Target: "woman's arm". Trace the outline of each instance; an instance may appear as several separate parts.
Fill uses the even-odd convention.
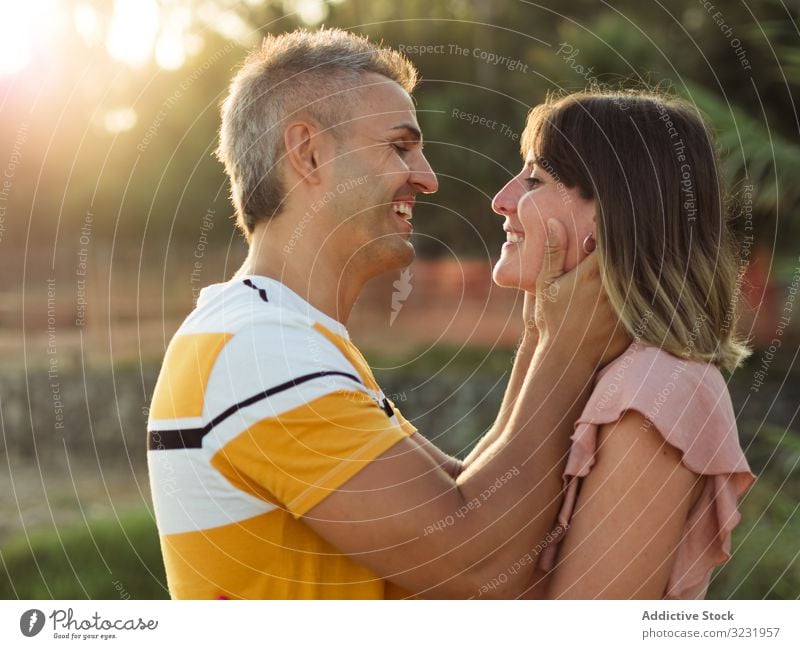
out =
[[[496,419],[492,427],[478,442],[466,458],[462,462],[462,470],[470,465],[496,441],[500,438],[508,423],[515,406],[517,397],[521,390],[535,352],[539,337],[534,318],[535,294],[526,293],[523,310],[524,334],[515,355],[511,375]]]
[[[681,464],[681,453],[666,442],[650,421],[637,412],[628,410],[619,421],[599,428],[596,463],[587,477],[583,479],[570,526],[561,545],[559,562],[548,578],[545,595],[551,599],[659,599],[663,597],[672,567],[675,552],[681,540],[690,510],[702,490],[703,478]]]

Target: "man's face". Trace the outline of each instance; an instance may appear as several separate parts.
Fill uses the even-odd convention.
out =
[[[338,220],[328,241],[343,258],[344,263],[349,269],[371,276],[408,265],[414,259],[414,250],[410,240],[413,229],[411,224],[416,194],[436,192],[438,183],[422,151],[422,137],[411,98],[398,84],[380,75],[370,73],[362,78],[362,87],[352,92],[357,93],[349,120],[338,128],[340,139],[329,188],[332,193],[333,215]]]

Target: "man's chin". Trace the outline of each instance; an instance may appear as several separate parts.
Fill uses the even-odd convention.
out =
[[[411,235],[402,235],[391,240],[387,250],[387,255],[394,258],[394,263],[401,267],[405,267],[415,259],[416,253]]]
[[[416,258],[416,252],[410,240],[403,243],[405,245],[394,253],[387,265],[387,270],[396,270],[405,268],[411,264]]]
[[[373,249],[372,254],[368,255],[366,265],[368,274],[374,277],[385,273],[403,269],[410,265],[415,259],[416,253],[414,248],[409,239],[404,241],[393,241],[391,246],[386,246],[379,250]]]

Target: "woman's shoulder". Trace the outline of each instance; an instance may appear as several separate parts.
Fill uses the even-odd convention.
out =
[[[683,451],[685,465],[699,473],[719,473],[746,469],[747,465],[739,443],[734,411],[725,380],[718,368],[712,364],[683,359],[655,347],[633,343],[623,354],[598,373],[593,392],[578,422],[578,426],[596,426],[617,421],[628,411],[637,411],[655,426],[667,442]]]
[[[717,399],[728,396],[728,389],[722,374],[717,366],[710,363],[689,360],[675,356],[660,348],[633,342],[620,356],[597,373],[593,398],[601,387],[612,392],[619,390],[633,390],[635,394],[641,393],[651,396],[654,389],[663,400],[674,392],[681,398],[703,398],[712,395]]]
[[[711,406],[718,410],[720,406],[731,405],[726,383],[719,369],[713,364],[680,358],[656,347],[633,342],[624,353],[601,370],[596,377],[594,389],[589,401],[593,408],[602,411],[624,401],[663,403]],[[732,407],[729,414],[733,416]]]

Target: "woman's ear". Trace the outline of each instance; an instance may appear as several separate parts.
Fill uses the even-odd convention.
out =
[[[578,258],[578,262],[582,261],[585,257],[590,254],[596,249],[597,215],[596,205],[594,201],[587,200],[581,207],[581,211],[576,222],[578,240],[577,243],[579,249]]]

